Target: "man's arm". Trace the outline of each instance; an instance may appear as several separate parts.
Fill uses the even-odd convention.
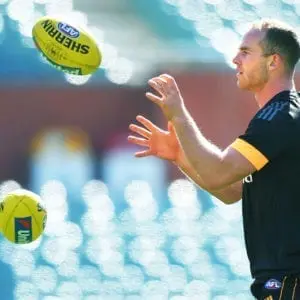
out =
[[[235,183],[240,181],[245,177],[257,170],[243,155],[230,146],[223,151],[219,149],[205,138],[188,112],[186,111],[179,117],[175,117],[172,121],[182,148],[190,164],[201,179],[202,183],[204,189],[210,191],[221,190]]]
[[[222,151],[205,138],[185,107],[184,102],[174,78],[169,75],[165,74],[158,77],[153,78],[149,81],[149,85],[159,94],[156,95],[150,92],[146,92],[146,97],[158,105],[162,110],[164,114],[174,127],[181,146],[189,163],[200,177],[203,182],[203,189],[210,191],[221,190],[241,180],[245,177],[254,172],[263,166],[268,162],[267,158],[254,147],[247,143],[242,146],[242,149],[247,148],[245,152],[250,153],[250,156],[255,159],[250,160],[241,154],[241,144],[235,149],[233,145]],[[253,161],[258,162],[257,165],[252,164]]]
[[[174,164],[184,173],[185,177],[186,176],[191,180],[197,185],[208,192],[213,195],[221,201],[226,204],[230,204],[234,203],[238,201],[242,198],[242,181],[239,181],[219,190],[207,190],[203,181],[199,175],[186,159],[182,154],[180,160]]]
[[[215,196],[225,203],[229,204],[237,201],[241,199],[242,189],[242,185],[241,181],[227,186],[221,189],[210,189],[193,166],[188,160],[180,144],[174,127],[171,122],[168,122],[168,131],[162,130],[145,117],[141,116],[137,116],[137,121],[141,123],[144,127],[133,124],[129,125],[129,129],[140,136],[129,135],[128,140],[136,145],[146,147],[146,150],[139,151],[135,153],[135,157],[146,157],[151,155],[174,163],[182,172],[199,186]]]

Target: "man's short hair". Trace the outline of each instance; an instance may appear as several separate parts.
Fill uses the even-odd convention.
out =
[[[265,33],[263,38],[260,43],[260,45],[262,48],[264,55],[268,55],[277,54],[283,59],[285,67],[286,72],[289,74],[293,73],[296,65],[300,57],[300,46],[299,39],[294,29],[285,23],[281,22],[277,20],[269,19],[264,19],[259,21],[252,24],[253,28],[261,31]]]

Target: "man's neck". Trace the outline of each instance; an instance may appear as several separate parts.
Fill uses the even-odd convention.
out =
[[[289,78],[285,80],[280,79],[282,80],[274,81],[271,83],[267,83],[261,91],[255,92],[255,98],[258,105],[261,108],[267,103],[276,95],[281,92],[285,90],[295,90],[294,80]]]

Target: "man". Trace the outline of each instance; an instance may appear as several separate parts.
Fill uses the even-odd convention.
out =
[[[223,151],[219,149],[205,138],[194,122],[186,107],[174,78],[166,74],[150,79],[149,84],[158,94],[146,93],[146,97],[159,106],[168,120],[168,131],[163,131],[144,117],[138,115],[137,120],[144,126],[130,125],[130,129],[142,137],[128,136],[129,141],[148,148],[135,154],[138,158],[153,155],[173,162],[189,177],[197,184],[227,204],[234,203],[242,198],[245,241],[252,274],[254,281],[251,287],[252,294],[258,299],[300,299],[300,197],[299,193],[300,177],[300,100],[294,86],[294,70],[300,56],[300,46],[295,32],[285,24],[270,20],[265,20],[254,24],[244,36],[238,52],[233,61],[237,68],[237,84],[239,88],[253,92],[260,109],[252,119],[245,133],[239,137]]]

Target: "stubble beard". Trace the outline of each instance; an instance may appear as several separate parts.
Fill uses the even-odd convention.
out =
[[[261,65],[259,69],[257,71],[253,71],[249,74],[246,77],[245,74],[242,74],[240,79],[238,79],[237,85],[241,90],[245,90],[253,92],[255,92],[262,89],[268,81],[269,78],[267,70],[265,66],[266,65]],[[244,81],[247,80],[243,84],[243,79]],[[245,76],[244,78],[242,77]]]

